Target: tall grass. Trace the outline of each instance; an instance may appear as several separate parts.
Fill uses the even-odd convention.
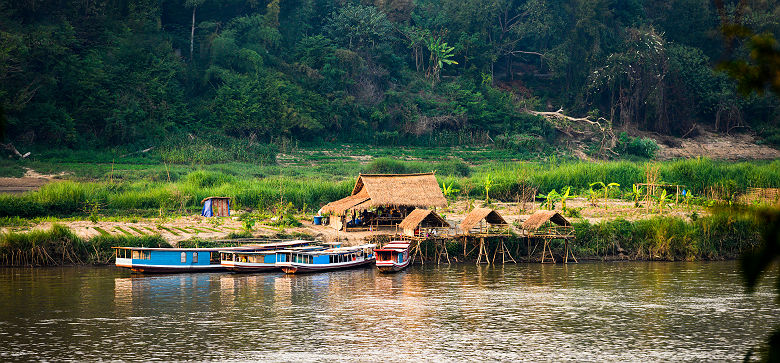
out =
[[[0,195],[0,217],[23,217],[88,215],[95,204],[100,213],[110,213],[191,212],[199,207],[201,199],[211,196],[224,196],[233,198],[233,207],[269,208],[280,202],[292,202],[297,209],[316,210],[326,203],[349,195],[360,165],[334,163],[316,167],[305,166],[287,167],[275,166],[241,173],[240,164],[213,166],[185,173],[169,182],[158,177],[130,178],[100,182],[62,181],[45,185],[40,190],[20,195]],[[554,189],[560,191],[572,186],[572,193],[583,193],[592,182],[619,183],[622,188],[630,190],[632,184],[645,182],[647,168],[658,168],[661,182],[685,185],[688,190],[700,195],[710,187],[727,187],[739,193],[749,187],[780,187],[780,161],[731,163],[699,159],[664,162],[635,163],[624,161],[594,163],[590,162],[539,163],[523,162],[482,164],[472,167],[459,160],[438,162],[401,161],[385,158],[379,158],[361,168],[363,172],[382,173],[436,172],[439,183],[445,182],[473,197],[485,197],[484,182],[489,177],[493,181],[490,198],[512,202],[524,187],[536,187],[540,193],[545,194]],[[267,171],[269,175],[257,174]]]
[[[111,247],[118,246],[151,247],[171,247],[160,235],[154,236],[135,237],[127,236],[100,236],[87,240],[80,238],[65,226],[55,224],[48,230],[35,230],[24,233],[0,233],[0,266],[48,266],[72,264],[105,264],[110,262],[113,255]]]
[[[579,255],[594,257],[604,257],[617,255],[622,252],[627,258],[662,260],[684,260],[736,258],[741,252],[758,244],[762,227],[753,217],[723,211],[688,222],[680,218],[670,217],[659,217],[631,222],[621,219],[591,224],[586,221],[575,224],[576,238],[575,247]]]
[[[276,145],[240,139],[220,138],[213,138],[209,140],[197,139],[196,141],[184,140],[163,146],[158,153],[163,162],[178,164],[211,164],[237,161],[264,164],[274,164],[279,149]]]
[[[594,182],[617,183],[630,190],[633,184],[646,182],[646,173],[649,168],[657,168],[660,175],[658,182],[683,185],[686,189],[698,194],[704,193],[709,187],[732,187],[736,193],[744,190],[749,187],[780,187],[780,161],[766,162],[725,162],[699,158],[679,161],[637,163],[625,161],[599,162],[582,162],[550,163],[546,164],[525,162],[489,164],[480,166],[470,179],[456,180],[456,186],[460,189],[465,182],[477,186],[471,191],[475,197],[484,196],[484,189],[478,186],[484,185],[484,180],[489,174],[494,183],[491,193],[492,197],[510,201],[522,184],[538,187],[540,193],[546,193],[554,189],[560,191],[568,187],[579,193],[589,189],[589,185]]]
[[[468,177],[471,173],[471,168],[464,162],[458,159],[453,159],[441,162],[431,163],[433,162],[403,161],[385,157],[381,157],[373,160],[363,168],[363,172],[371,174],[397,174],[420,173],[436,172],[437,175],[461,177]]]

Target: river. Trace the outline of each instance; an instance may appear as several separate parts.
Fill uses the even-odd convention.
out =
[[[0,270],[0,360],[270,360],[274,361],[391,360],[531,360],[624,361],[741,360],[748,348],[760,343],[780,319],[771,281],[764,281],[755,294],[745,295],[736,262],[629,262],[558,265],[526,264],[486,267],[469,264],[415,266],[395,275],[383,275],[370,268],[307,275],[210,273],[169,275],[132,275],[127,271],[112,267],[18,268]]]

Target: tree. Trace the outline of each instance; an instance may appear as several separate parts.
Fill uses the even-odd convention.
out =
[[[440,38],[430,36],[425,40],[425,44],[430,54],[428,71],[426,74],[434,83],[440,79],[440,74],[444,64],[458,64],[456,61],[452,60],[454,48],[449,46],[446,42],[442,42]]]
[[[335,40],[349,49],[359,51],[376,49],[377,44],[392,40],[394,32],[392,25],[387,18],[385,14],[372,6],[355,5],[349,4],[331,13],[324,30],[330,38]]]
[[[197,8],[205,2],[205,0],[185,0],[185,7],[192,8],[192,19],[191,23],[190,44],[190,62],[193,58],[194,40],[195,29],[196,13]]]

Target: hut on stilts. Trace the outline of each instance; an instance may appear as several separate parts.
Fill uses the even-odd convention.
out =
[[[319,212],[329,216],[329,225],[338,230],[350,231],[363,230],[374,230],[380,227],[389,227],[394,228],[406,218],[415,208],[426,208],[447,207],[447,202],[433,173],[422,173],[418,174],[360,174],[350,196],[327,204]]]
[[[464,258],[476,249],[478,250],[477,264],[484,263],[490,264],[495,262],[496,256],[500,253],[502,257],[502,263],[509,261],[516,263],[509,250],[506,246],[505,238],[510,236],[512,228],[498,212],[492,209],[486,208],[475,208],[465,217],[460,226],[462,232],[464,251]],[[487,246],[485,238],[499,238],[499,244],[493,255],[493,261],[490,260]],[[467,251],[469,238],[473,238],[475,245],[471,251]]]
[[[532,253],[531,244],[531,239],[535,240],[534,250],[540,239],[543,243],[542,255],[540,263],[557,263],[551,249],[550,244],[552,240],[560,239],[564,241],[564,253],[563,262],[568,264],[568,257],[571,256],[575,262],[578,262],[570,248],[570,241],[575,238],[574,229],[571,223],[559,213],[555,211],[538,211],[525,220],[522,225],[522,235],[526,237],[528,242],[528,259],[530,262]],[[546,259],[549,253],[549,261]]]
[[[421,249],[421,242],[426,241],[431,241],[434,245],[436,260],[438,264],[443,260],[450,262],[446,247],[446,243],[451,237],[450,233],[452,229],[449,223],[443,218],[432,210],[424,209],[414,209],[397,227],[402,231],[401,238],[410,241],[411,249],[412,261],[419,257],[421,263],[425,263]]]

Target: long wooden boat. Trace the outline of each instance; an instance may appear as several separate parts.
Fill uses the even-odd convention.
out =
[[[376,256],[376,265],[379,271],[385,273],[390,273],[399,271],[409,266],[410,262],[409,253],[410,244],[408,242],[398,241],[393,241],[378,249],[374,249]]]
[[[230,271],[237,272],[262,272],[276,270],[281,268],[275,264],[281,261],[285,261],[286,255],[282,252],[292,251],[305,252],[325,250],[328,247],[313,245],[294,245],[284,249],[257,251],[220,251],[221,261],[221,265]]]
[[[309,241],[287,241],[236,247],[206,248],[155,248],[133,247],[113,247],[115,254],[115,266],[127,268],[134,272],[143,273],[207,272],[225,271],[226,267],[221,265],[220,252],[227,251],[268,251],[288,248],[313,243]]]
[[[366,244],[358,246],[335,248],[317,251],[297,251],[291,250],[279,251],[279,255],[283,256],[281,261],[276,263],[284,272],[290,274],[325,271],[330,270],[351,268],[371,264],[376,260],[373,251],[375,244]]]

